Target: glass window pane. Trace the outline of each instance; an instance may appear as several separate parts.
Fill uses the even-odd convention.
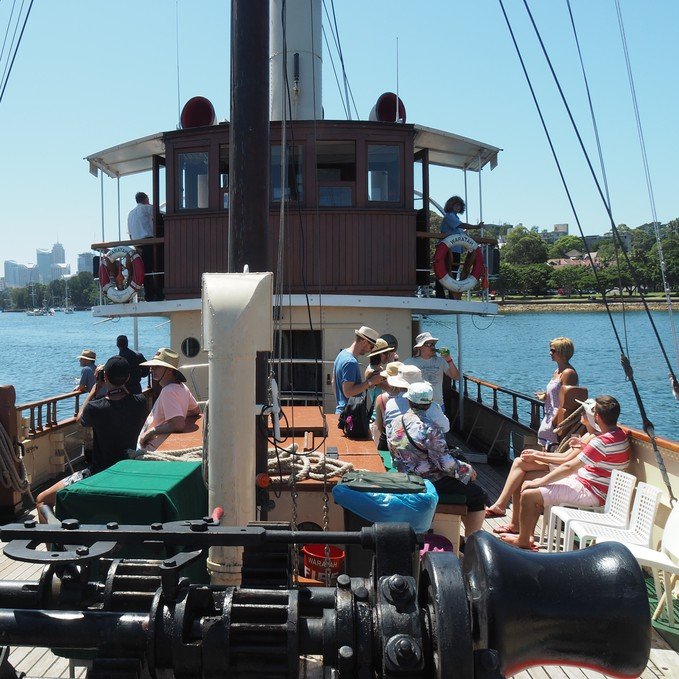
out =
[[[177,159],[178,177],[178,209],[209,208],[208,173],[208,151],[178,153]]]
[[[335,186],[319,186],[319,206],[324,207],[351,207],[353,203],[352,197],[353,193],[351,187]]]
[[[399,146],[393,145],[368,145],[368,200],[375,202],[400,202],[400,161]]]
[[[229,149],[228,145],[220,145],[219,171],[220,177],[220,187],[222,195],[222,199],[221,203],[223,208],[228,210],[229,204]]]
[[[303,181],[302,158],[302,151],[301,147],[287,146],[285,196],[286,200],[303,201]],[[271,195],[273,203],[281,200],[281,145],[276,145],[271,147],[271,165],[270,169],[271,181]]]
[[[356,175],[356,161],[355,142],[324,141],[317,143],[317,177],[319,183],[326,182],[355,181]]]

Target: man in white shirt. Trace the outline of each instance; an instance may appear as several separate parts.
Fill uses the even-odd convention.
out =
[[[444,374],[453,379],[458,379],[459,372],[448,351],[445,355],[437,356],[436,343],[439,339],[434,337],[428,332],[423,332],[416,337],[416,342],[414,349],[419,350],[419,354],[403,361],[407,365],[414,365],[421,370],[423,380],[428,382],[432,385],[434,392],[434,402],[443,407],[443,391],[442,386]]]
[[[128,232],[131,240],[136,241],[153,237],[154,233],[153,220],[153,205],[151,205],[147,193],[139,192],[134,196],[137,204],[128,215]],[[156,288],[155,275],[147,275],[154,272],[153,245],[136,244],[135,248],[141,252],[146,274],[144,278],[144,297],[146,301],[158,301],[162,299],[162,292]]]
[[[145,238],[153,237],[153,207],[149,202],[148,195],[143,192],[139,192],[134,196],[137,204],[135,208],[131,210],[128,216],[128,232],[131,240],[139,240]]]

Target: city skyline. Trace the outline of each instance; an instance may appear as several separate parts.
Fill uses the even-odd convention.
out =
[[[73,275],[71,264],[66,262],[66,251],[63,245],[57,241],[50,249],[44,248],[35,248],[36,262],[21,263],[14,259],[4,259],[3,264],[3,274],[2,279],[5,287],[23,287],[32,283],[40,283],[47,284],[52,281]],[[77,267],[76,273],[83,271],[92,271],[92,261],[95,253],[90,251],[76,254]]]

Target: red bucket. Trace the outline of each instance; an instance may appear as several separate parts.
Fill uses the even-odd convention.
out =
[[[304,575],[306,577],[321,581],[325,581],[326,559],[326,545],[320,544],[312,544],[303,546],[302,551],[303,555]],[[334,584],[338,576],[343,570],[345,555],[344,550],[334,546],[329,546],[329,556],[328,563],[330,574],[330,582]]]

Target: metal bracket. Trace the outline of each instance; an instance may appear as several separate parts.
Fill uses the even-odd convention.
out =
[[[4,554],[11,559],[18,561],[45,564],[74,564],[87,562],[104,557],[112,553],[116,547],[116,542],[97,542],[89,546],[66,545],[67,549],[60,551],[56,550],[40,551],[35,548],[42,543],[34,540],[13,540],[4,547]]]

